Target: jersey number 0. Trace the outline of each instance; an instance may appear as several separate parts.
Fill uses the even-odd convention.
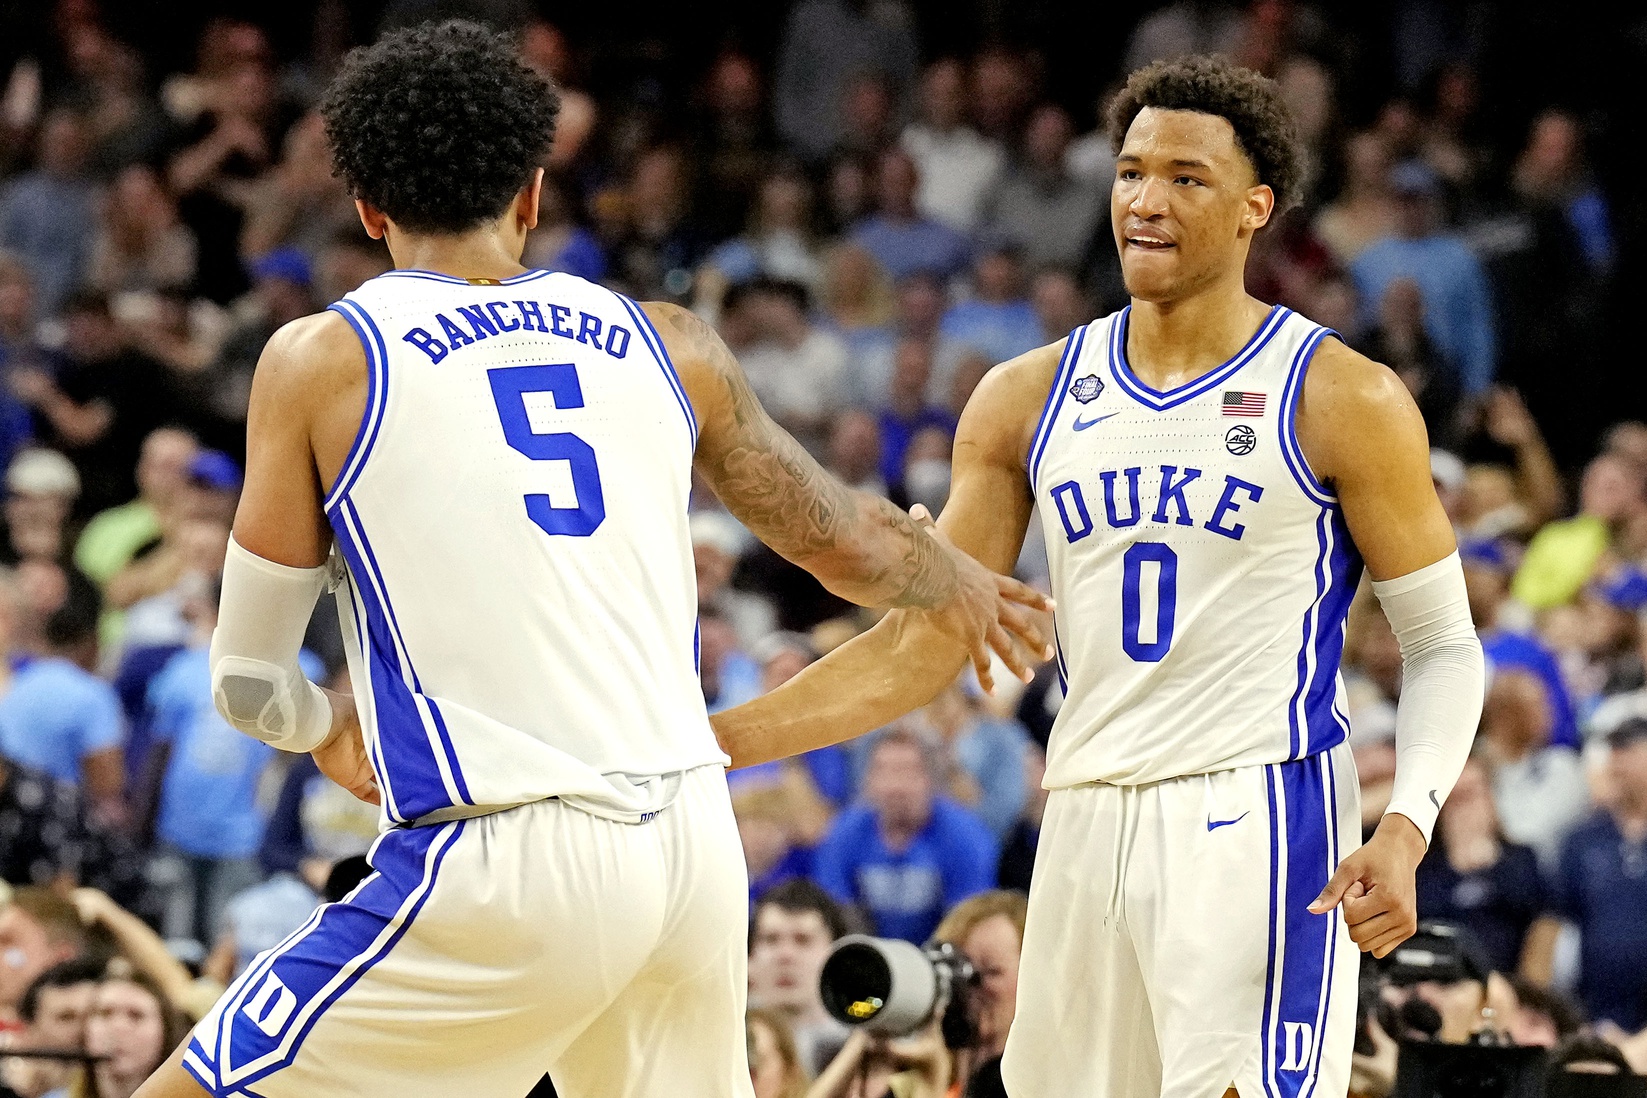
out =
[[[604,522],[606,511],[598,464],[593,448],[576,434],[561,432],[538,434],[532,427],[525,403],[526,394],[547,393],[558,410],[578,409],[585,404],[575,365],[568,363],[488,369],[488,377],[506,441],[516,451],[535,461],[567,461],[576,498],[576,506],[556,507],[548,494],[524,495],[525,510],[534,523],[550,535],[584,537],[591,535]]]

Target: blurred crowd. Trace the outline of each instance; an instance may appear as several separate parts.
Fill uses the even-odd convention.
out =
[[[1357,1093],[1388,1093],[1396,1028],[1456,1041],[1489,1031],[1552,1047],[1565,1042],[1647,1073],[1647,411],[1584,379],[1620,345],[1619,281],[1631,260],[1629,218],[1591,160],[1598,117],[1552,98],[1506,119],[1485,102],[1494,38],[1444,5],[1397,4],[1386,23],[1342,25],[1330,9],[1275,1],[1146,5],[1114,70],[1057,71],[1058,45],[990,37],[934,49],[929,5],[899,0],[803,0],[788,6],[771,50],[725,42],[629,86],[598,71],[604,53],[516,3],[467,5],[519,31],[523,58],[562,88],[561,121],[526,262],[690,306],[718,327],[774,416],[845,482],[938,512],[946,499],[955,419],[986,370],[1126,303],[1107,217],[1113,158],[1100,107],[1131,67],[1190,51],[1223,51],[1274,76],[1297,118],[1309,168],[1302,203],[1256,240],[1249,289],[1299,310],[1397,371],[1419,402],[1435,445],[1431,471],[1463,546],[1473,612],[1493,670],[1477,748],[1420,871],[1420,915],[1470,959],[1453,982],[1385,977],[1365,1022]],[[201,18],[191,63],[162,63],[89,0],[59,0],[0,48],[0,869],[0,1030],[13,1049],[84,1050],[104,1060],[5,1059],[0,1093],[126,1095],[238,968],[358,877],[377,819],[313,768],[233,732],[213,711],[205,653],[241,474],[249,377],[268,335],[390,267],[332,175],[315,102],[338,55],[337,4],[318,3],[314,44],[280,51],[255,19]],[[730,776],[752,882],[750,1047],[759,1098],[990,1093],[990,1069],[1012,1017],[1018,948],[1042,814],[1044,745],[1062,698],[1053,673],[990,698],[965,677],[915,716],[864,740]],[[703,696],[716,711],[769,691],[870,622],[767,549],[700,491],[691,524],[701,609]],[[979,969],[977,1046],[955,1053],[932,1033],[896,1043],[851,1036],[822,1010],[816,974],[830,943],[849,930],[956,944]],[[1346,671],[1369,829],[1389,792],[1401,658],[1376,603],[1364,596],[1351,614]],[[310,675],[347,690],[334,612],[324,599],[310,632]],[[1045,559],[1033,528],[1018,573],[1044,585]],[[382,24],[418,19],[430,5],[392,2]]]

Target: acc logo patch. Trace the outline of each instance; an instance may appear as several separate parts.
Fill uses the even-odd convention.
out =
[[[1249,426],[1241,423],[1230,428],[1225,435],[1225,442],[1227,450],[1233,455],[1242,456],[1252,453],[1256,446],[1257,438],[1255,431]]]
[[[1073,383],[1070,389],[1070,395],[1083,404],[1093,401],[1100,395],[1104,387],[1103,381],[1095,375],[1086,375]]]

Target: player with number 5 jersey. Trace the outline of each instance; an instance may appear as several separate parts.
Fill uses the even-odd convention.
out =
[[[535,221],[557,104],[554,88],[519,61],[513,41],[472,23],[452,22],[398,31],[347,59],[322,107],[335,161],[370,236],[385,240],[396,268],[272,337],[257,367],[248,422],[248,473],[231,540],[211,661],[216,707],[241,731],[288,751],[310,752],[325,773],[383,810],[369,878],[252,963],[140,1093],[141,1098],[359,1096],[521,1098],[547,1073],[565,1098],[751,1095],[744,1026],[747,877],[718,747],[697,681],[696,585],[687,511],[695,472],[751,531],[846,599],[921,613],[985,668],[998,651],[1027,673],[1021,652],[1048,643],[1014,608],[1046,605],[1042,596],[947,546],[890,502],[840,485],[766,415],[727,348],[700,319],[672,304],[643,304],[573,276],[523,269],[519,258]],[[337,595],[353,694],[327,692],[304,678],[295,661],[316,598],[329,586]]]
[[[999,1067],[1012,1098],[1081,1094],[1093,1098],[1329,1098],[1348,1088],[1360,950],[1383,957],[1416,929],[1414,873],[1443,800],[1462,769],[1482,703],[1483,668],[1450,526],[1433,489],[1423,420],[1398,379],[1301,315],[1249,296],[1243,275],[1252,240],[1284,212],[1300,178],[1299,143],[1275,85],[1257,74],[1211,58],[1185,58],[1136,71],[1113,103],[1109,127],[1117,158],[1110,216],[1131,305],[990,371],[967,405],[957,433],[952,489],[938,529],[988,566],[1010,568],[1038,508],[1057,603],[1058,672],[1065,695],[1047,746],[1047,802],[1032,879],[1014,1023]],[[768,695],[714,719],[734,766],[757,763],[875,728],[924,703],[953,679],[965,656],[917,617],[895,613]],[[1393,798],[1365,847],[1339,669],[1346,620],[1364,565],[1401,644],[1404,668]]]

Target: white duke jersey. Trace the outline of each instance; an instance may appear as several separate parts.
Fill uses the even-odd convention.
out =
[[[556,796],[622,807],[636,794],[668,784],[645,780],[725,760],[710,729],[696,671],[696,585],[686,511],[697,428],[691,407],[655,330],[631,300],[576,277],[537,271],[497,282],[395,270],[368,282],[331,307],[351,323],[367,352],[369,387],[366,415],[339,478],[323,502],[346,576],[337,592],[350,672],[388,823],[479,813]]]
[[[1059,669],[1066,697],[1050,737],[1046,783],[1050,789],[1095,782],[1129,785],[1303,758],[1334,747],[1349,735],[1339,668],[1347,613],[1362,567],[1333,495],[1309,470],[1294,432],[1295,412],[1306,369],[1318,343],[1332,332],[1277,306],[1235,358],[1195,381],[1163,393],[1137,379],[1125,359],[1128,309],[1076,329],[1070,337],[1030,451],[1029,474],[1042,517],[1056,603]]]

